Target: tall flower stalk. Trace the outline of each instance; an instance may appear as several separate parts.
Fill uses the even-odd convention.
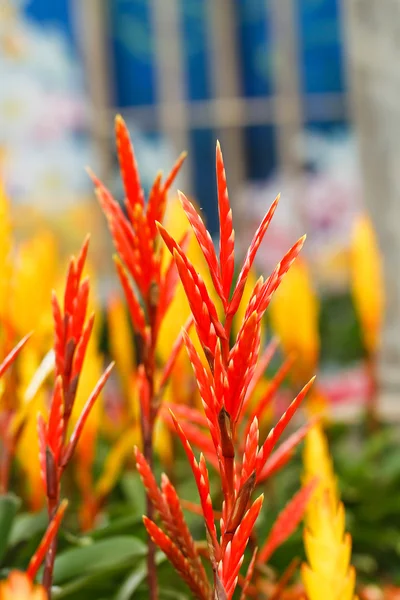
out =
[[[354,593],[355,587],[355,568],[350,564],[351,556],[351,535],[345,532],[345,515],[344,506],[340,501],[336,481],[325,435],[320,425],[315,425],[306,436],[304,455],[305,479],[306,484],[318,474],[319,484],[306,513],[304,537],[304,543],[308,564],[302,565],[302,577],[309,600],[357,600]]]
[[[98,199],[107,219],[110,231],[118,254],[115,259],[117,273],[125,295],[131,319],[139,344],[137,380],[140,402],[140,415],[143,452],[151,469],[153,465],[153,440],[155,423],[160,409],[163,392],[171,370],[183,344],[181,337],[175,345],[160,384],[156,385],[156,353],[158,336],[162,322],[173,299],[176,286],[179,281],[173,259],[171,259],[166,269],[162,269],[162,249],[156,224],[163,221],[166,209],[168,192],[185,158],[185,154],[181,155],[163,183],[161,172],[156,177],[146,204],[133,149],[127,128],[122,118],[117,116],[115,124],[117,149],[120,169],[125,191],[125,211],[113,197],[107,188],[91,173]],[[151,600],[157,599],[157,587],[154,545],[149,535],[148,546],[148,566],[149,596]],[[153,505],[147,496],[147,517],[153,519]],[[180,243],[185,247],[188,239],[186,233]]]
[[[220,223],[220,246],[218,255],[200,215],[184,195],[180,194],[181,203],[207,262],[212,281],[220,300],[220,307],[216,306],[204,282],[188,258],[181,244],[174,240],[159,222],[157,227],[174,260],[192,312],[194,323],[204,354],[204,360],[185,331],[183,337],[193,368],[205,414],[186,407],[173,407],[170,419],[183,445],[197,485],[207,536],[207,556],[213,571],[213,582],[208,581],[198,550],[184,521],[178,493],[164,474],[160,489],[154,478],[151,465],[140,451],[136,451],[137,465],[148,494],[161,519],[161,528],[152,518],[145,517],[144,522],[149,535],[164,552],[198,599],[231,599],[235,590],[244,558],[244,553],[263,503],[263,494],[252,500],[253,493],[257,485],[286,463],[296,445],[305,435],[307,428],[295,433],[273,453],[274,448],[312,385],[313,379],[303,388],[262,444],[259,444],[259,422],[273,398],[273,394],[264,395],[254,407],[251,402],[253,391],[276,347],[268,347],[260,360],[261,369],[257,368],[260,346],[261,321],[273,294],[305,242],[303,237],[290,249],[266,280],[262,277],[257,281],[251,294],[236,338],[232,340],[232,324],[241,302],[244,290],[254,259],[278,204],[278,197],[266,214],[254,236],[236,282],[233,287],[235,264],[234,232],[222,153],[217,144],[216,166]],[[212,502],[206,458],[219,475],[223,497],[219,533],[215,524],[216,516]],[[298,523],[306,504],[303,495],[294,503],[303,509],[287,511],[283,521],[289,535],[292,528],[288,521]],[[285,537],[279,526],[272,533],[268,548],[263,553],[266,558]],[[256,559],[255,555],[245,580],[248,587]],[[199,461],[193,451],[192,443],[202,448]]]
[[[90,286],[88,278],[82,280],[88,247],[88,239],[83,246],[78,258],[72,257],[69,264],[63,300],[61,305],[54,292],[52,300],[55,336],[54,350],[55,358],[55,383],[47,419],[42,414],[38,414],[38,427],[41,473],[47,499],[47,506],[50,523],[59,510],[61,495],[61,481],[63,473],[71,459],[91,410],[111,373],[112,363],[101,377],[89,397],[71,433],[69,426],[81,374],[94,322],[94,315],[87,316],[87,312]],[[57,541],[55,536],[46,553],[43,584],[50,598]]]

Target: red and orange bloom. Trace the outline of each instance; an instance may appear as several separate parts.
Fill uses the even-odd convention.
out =
[[[261,334],[261,320],[275,291],[303,245],[303,237],[289,251],[266,280],[261,277],[254,286],[235,340],[231,343],[233,319],[239,308],[247,280],[256,254],[277,206],[277,198],[266,214],[252,241],[235,286],[233,286],[234,262],[234,232],[221,150],[218,144],[216,162],[220,224],[220,248],[218,257],[206,227],[191,203],[181,194],[181,202],[208,265],[211,278],[222,307],[222,319],[208,289],[180,244],[173,239],[161,224],[157,224],[160,234],[173,257],[191,309],[197,334],[206,359],[205,363],[188,335],[183,330],[183,337],[195,375],[204,410],[204,415],[194,409],[172,406],[176,414],[165,415],[180,437],[197,485],[208,541],[208,555],[214,574],[212,589],[215,597],[231,599],[235,590],[247,544],[262,506],[263,495],[252,501],[252,495],[257,485],[288,460],[294,448],[306,433],[307,427],[292,436],[274,453],[275,447],[311,387],[313,379],[304,387],[269,434],[264,443],[259,444],[259,422],[273,395],[272,391],[250,410],[250,396],[263,373],[257,369]],[[196,556],[189,563],[188,548],[193,546],[193,540],[183,539],[174,529],[174,523],[181,522],[180,507],[162,487],[158,488],[145,457],[137,450],[137,464],[149,497],[161,518],[162,529],[147,517],[144,521],[149,535],[165,553],[198,598],[210,598],[210,586]],[[262,557],[268,558],[273,551],[293,530],[299,523],[312,490],[311,484],[307,491],[301,491],[283,513],[262,551]],[[219,531],[215,525],[216,515],[211,498],[208,471],[205,458],[220,473],[223,501]],[[265,366],[271,358],[276,345],[266,349],[261,362]],[[191,442],[202,449],[199,461],[195,457]],[[282,372],[275,381],[280,384]],[[289,365],[285,365],[282,373],[287,372]],[[172,497],[178,498],[175,489]]]
[[[52,301],[55,336],[54,346],[56,379],[47,420],[40,413],[38,417],[39,454],[42,479],[46,494],[49,519],[53,519],[60,504],[60,485],[62,475],[74,452],[83,429],[93,406],[108,379],[113,365],[111,364],[101,377],[86,402],[69,438],[69,425],[76,397],[83,365],[94,323],[94,313],[87,319],[87,314],[90,286],[88,278],[82,279],[87,253],[89,240],[87,238],[77,259],[72,257],[69,264],[63,300],[61,305],[54,292]],[[55,556],[56,538],[47,553],[44,574],[44,586],[50,591]]]

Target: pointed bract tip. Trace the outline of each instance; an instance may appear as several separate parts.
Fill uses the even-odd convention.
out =
[[[100,181],[90,166],[86,166],[85,169],[86,172],[96,187],[99,186],[100,182]]]
[[[117,113],[114,120],[116,126],[118,125],[125,124],[125,123],[124,119],[120,113]]]
[[[221,147],[220,142],[217,138],[216,145],[216,147],[217,151],[221,151]]]

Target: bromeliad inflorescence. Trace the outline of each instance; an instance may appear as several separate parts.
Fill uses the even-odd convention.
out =
[[[145,456],[137,449],[137,465],[148,494],[162,521],[162,528],[146,516],[144,520],[149,535],[164,552],[198,598],[231,598],[237,585],[245,550],[263,503],[263,494],[252,501],[252,494],[258,484],[286,463],[295,447],[307,432],[307,425],[293,435],[273,453],[274,448],[312,385],[312,380],[303,388],[263,443],[259,445],[259,421],[273,396],[269,391],[254,407],[251,402],[256,380],[260,379],[275,349],[274,343],[265,350],[258,369],[261,321],[273,294],[304,243],[303,237],[291,248],[267,279],[260,278],[255,284],[236,338],[231,344],[232,323],[240,304],[253,261],[277,206],[278,198],[274,201],[255,234],[234,287],[234,231],[221,149],[217,144],[216,165],[220,222],[220,247],[218,256],[206,227],[193,206],[184,195],[180,194],[182,205],[206,260],[215,289],[221,302],[223,318],[219,318],[218,309],[202,279],[186,255],[182,245],[174,240],[159,222],[157,227],[174,260],[191,308],[195,327],[204,352],[205,362],[184,330],[183,337],[193,367],[205,414],[191,408],[174,406],[170,418],[181,440],[196,481],[206,528],[208,547],[207,555],[214,573],[212,585],[208,581],[195,544],[184,521],[181,505],[176,490],[165,476],[159,489]],[[315,482],[297,497],[281,516],[281,527],[275,527],[260,554],[261,558],[268,558],[276,547],[288,536],[300,520]],[[209,479],[205,455],[220,477],[223,496],[219,533],[215,524],[216,516],[211,498]],[[255,551],[244,586],[250,585],[251,573],[259,559]],[[195,458],[191,442],[201,447],[202,453],[199,460]]]

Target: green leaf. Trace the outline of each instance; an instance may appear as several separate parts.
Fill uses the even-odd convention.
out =
[[[126,579],[115,595],[114,600],[130,600],[133,596],[133,595],[141,584],[146,579],[147,573],[147,564],[145,560],[144,560],[139,563]],[[159,565],[167,559],[163,553],[156,553],[156,564]]]
[[[8,494],[0,496],[0,561],[2,560],[7,549],[10,535],[14,520],[18,510],[21,504],[21,500],[16,496],[12,494]]]
[[[146,553],[146,545],[140,540],[132,536],[118,536],[99,541],[84,547],[70,549],[62,553],[56,557],[54,571],[54,585],[59,585],[72,579],[85,576],[106,569],[128,564],[132,562],[139,557],[143,557]]]
[[[14,520],[11,531],[9,541],[9,546],[14,546],[44,532],[46,529],[48,522],[48,517],[46,511],[43,511],[39,513],[23,513],[17,516]]]

